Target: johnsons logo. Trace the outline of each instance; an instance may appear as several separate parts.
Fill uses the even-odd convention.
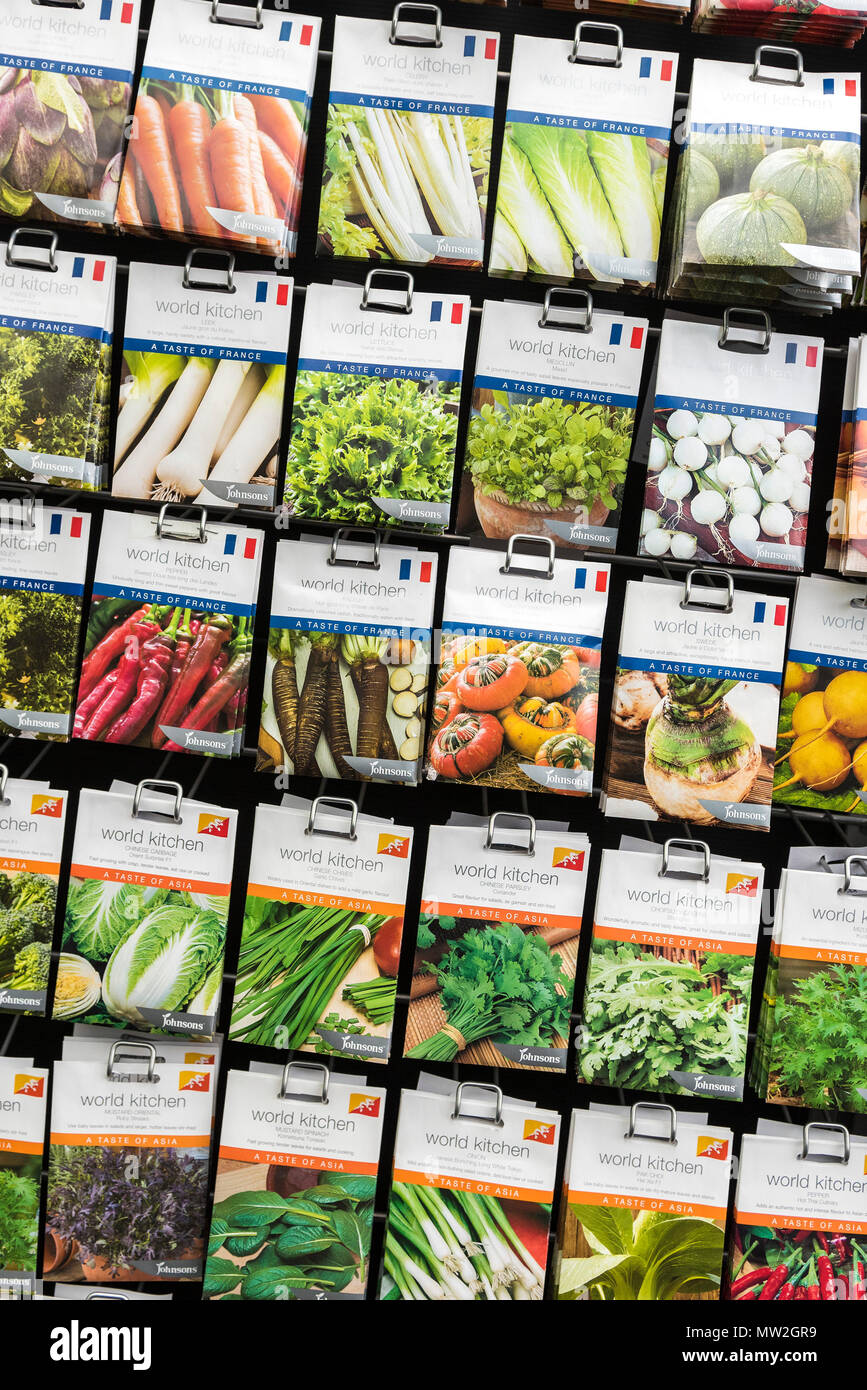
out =
[[[59,1362],[83,1361],[120,1362],[131,1363],[134,1371],[147,1371],[152,1365],[152,1329],[143,1326],[103,1327],[81,1326],[77,1319],[73,1319],[68,1327],[54,1327],[50,1335],[50,1359]]]

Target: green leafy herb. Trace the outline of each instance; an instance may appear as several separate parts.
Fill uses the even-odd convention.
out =
[[[341,997],[360,1011],[376,1026],[388,1023],[393,1019],[396,1000],[397,980],[383,977],[361,982],[345,987]]]
[[[867,1112],[867,1048],[867,968],[862,966],[834,965],[795,980],[790,996],[777,995],[771,1019],[773,1030],[770,1063],[786,1100],[791,1100],[816,1109],[832,1108],[855,1113]]]
[[[38,1165],[33,1165],[36,1173],[9,1169],[0,1169],[0,1270],[33,1271],[36,1267],[37,1225],[39,1202]]]

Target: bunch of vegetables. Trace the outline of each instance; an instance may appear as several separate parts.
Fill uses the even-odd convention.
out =
[[[730,415],[685,409],[655,411],[641,528],[641,552],[658,558],[669,553],[677,560],[709,560],[771,568],[780,561],[757,558],[757,546],[763,542],[802,548],[805,544],[815,438],[813,426],[785,424],[757,415]]]
[[[867,1298],[867,1255],[864,1242],[842,1233],[736,1225],[727,1297],[732,1301],[855,1301]]]
[[[585,523],[602,524],[619,506],[626,475],[634,423],[634,409],[509,392],[477,391],[467,437],[466,467],[473,485],[475,510],[485,536],[497,538],[537,529],[544,533],[545,516],[553,513]]]
[[[742,1077],[745,1066],[753,962],[751,958],[708,953],[700,963],[694,958],[671,959],[655,949],[594,939],[589,965],[584,1008],[585,1027],[578,1054],[579,1077],[583,1082],[640,1090],[663,1090],[678,1094],[689,1094],[670,1079],[674,1071],[712,1076]]]
[[[867,1022],[867,966],[836,964],[814,969],[794,980],[784,993],[778,988],[769,1020],[768,1063],[770,1072],[768,1098],[786,1105],[798,1104],[817,1109],[832,1109],[853,1113],[867,1113],[867,1060],[864,1039]]]
[[[94,595],[73,726],[73,736],[84,739],[182,751],[165,730],[175,728],[236,734],[244,727],[252,645],[251,619],[184,608],[144,604]]]
[[[103,187],[110,161],[119,157],[130,96],[129,84],[113,79],[7,66],[0,68],[0,212],[15,219],[46,216],[38,195],[111,201],[111,187]]]
[[[303,518],[381,526],[388,522],[375,499],[449,502],[452,488],[461,385],[432,378],[424,383],[393,377],[300,370],[296,380],[287,464],[285,500],[295,515]]]
[[[402,920],[336,908],[308,906],[247,895],[230,1030],[231,1039],[258,1046],[277,1046],[285,1050],[305,1047],[315,1026],[321,1023],[333,1001],[340,1001],[348,974],[369,948],[383,975],[396,976]],[[342,1031],[342,1021],[334,1031]]]
[[[343,989],[342,998],[369,1019],[373,1025],[380,1026],[391,1023],[394,1016],[396,1001],[397,981],[383,976],[348,985]]]
[[[348,757],[418,764],[422,746],[422,719],[429,677],[429,654],[426,644],[413,638],[316,632],[303,633],[277,626],[269,632],[270,707],[265,703],[259,737],[259,768],[291,768],[296,775],[337,776],[356,780],[362,775],[347,762]],[[299,667],[304,667],[299,689]]]
[[[557,1298],[562,1300],[621,1301],[639,1300],[662,1301],[717,1296],[720,1287],[724,1245],[724,1230],[711,1219],[651,1210],[634,1211],[624,1207],[571,1203],[569,1209],[579,1223],[579,1236],[590,1253],[562,1258],[557,1268]]]
[[[110,384],[110,348],[96,339],[75,335],[1,327],[0,332],[0,448],[55,455],[88,463],[98,470],[103,466],[107,441],[107,406]],[[0,480],[49,482],[62,483],[64,487],[82,486],[73,479],[27,472],[0,453]]]
[[[354,1284],[364,1287],[369,1257],[376,1179],[365,1175],[280,1168],[278,1190],[260,1189],[234,1192],[213,1207],[203,1291],[204,1299],[285,1301],[296,1298],[295,1290],[310,1289],[338,1294]]]
[[[304,105],[276,95],[233,92],[220,88],[146,79],[139,85],[132,130],[120,184],[117,219],[125,231],[153,231],[183,237],[193,236],[277,255],[284,249],[286,233],[295,230],[306,146]],[[284,236],[250,234],[233,230],[234,218],[216,218],[213,211],[259,217],[284,224]]]
[[[20,1167],[0,1167],[0,1270],[35,1271],[36,1266],[40,1180],[40,1160],[28,1157]]]
[[[319,216],[319,252],[339,256],[373,259],[389,258],[410,263],[445,262],[481,263],[493,121],[485,117],[329,105],[325,166]],[[428,243],[438,235],[466,245],[465,255],[434,252]]]
[[[550,1207],[513,1201],[504,1202],[492,1196],[395,1181],[390,1199],[384,1253],[384,1271],[392,1285],[382,1296],[387,1300],[442,1301],[529,1301],[543,1298]]]
[[[112,492],[118,496],[178,502],[194,500],[200,504],[225,501],[208,489],[211,483],[275,485],[286,368],[282,364],[261,365],[228,357],[221,359],[127,350],[116,436]]]
[[[807,806],[831,812],[862,815],[867,808],[860,794],[867,780],[867,673],[855,670],[836,672],[834,668],[794,662],[787,662],[780,713],[773,795],[775,803]]]
[[[7,991],[41,992],[47,989],[56,902],[56,881],[47,875],[22,872],[11,876],[6,873],[0,874],[0,993]]]
[[[600,655],[598,649],[532,642],[508,642],[498,638],[460,634],[443,643],[428,745],[429,776],[528,790],[531,781],[522,770],[522,764],[593,769]]]
[[[142,1009],[210,1016],[217,1012],[222,978],[228,898],[183,890],[149,889],[97,879],[73,880],[66,907],[63,946],[54,1005],[54,1017],[149,1026]]]
[[[447,1023],[407,1052],[408,1057],[432,1061],[450,1062],[470,1044],[486,1039],[506,1043],[563,1047],[568,1033],[572,981],[562,968],[561,957],[551,951],[544,939],[508,921],[466,932],[452,941],[440,965],[425,967],[435,975],[440,989],[440,1002]]]
[[[507,124],[501,160],[490,267],[491,271],[533,272],[570,279],[576,274],[596,281],[622,283],[624,258],[655,265],[659,247],[661,210],[668,156],[667,142],[635,135],[517,122]]]
[[[134,1263],[189,1258],[203,1240],[207,1199],[207,1155],[199,1156],[188,1150],[96,1146],[90,1147],[52,1145],[50,1150],[45,1227],[46,1232],[77,1244],[81,1262],[102,1261],[109,1267],[109,1279],[135,1279]]]

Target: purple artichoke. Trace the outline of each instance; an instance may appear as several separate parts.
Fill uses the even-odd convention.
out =
[[[97,139],[94,118],[87,97],[93,85],[62,74],[0,68],[0,210],[19,217],[32,208],[33,194],[50,193],[79,197],[96,196],[99,177]],[[98,85],[110,88],[123,84],[107,83]]]

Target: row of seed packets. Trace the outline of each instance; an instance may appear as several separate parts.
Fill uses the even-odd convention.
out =
[[[207,1222],[208,1175],[218,1056],[167,1042],[156,1046],[133,1037],[109,1049],[104,1038],[80,1033],[64,1040],[63,1058],[54,1065],[46,1198],[41,1222],[39,1197],[48,1074],[26,1057],[0,1060],[2,1179],[18,1198],[1,1279],[13,1296],[32,1286],[41,1237],[44,1277],[71,1289],[82,1283],[116,1289],[141,1281],[203,1281],[203,1298],[263,1301],[362,1299],[369,1286],[387,1301],[530,1301],[543,1298],[549,1270],[549,1240],[562,1117],[484,1084],[462,1086],[422,1073],[417,1089],[401,1092],[381,1264],[375,1281],[370,1257],[386,1095],[362,1076],[264,1063],[229,1073],[218,1143],[214,1207]],[[630,1109],[595,1105],[571,1114],[549,1296],[563,1300],[788,1299],[855,1300],[863,1297],[865,1216],[862,1177],[867,1145],[844,1129],[760,1122],[757,1134],[742,1136],[732,1238],[725,1240],[734,1135],[701,1114],[639,1103]],[[159,1194],[178,1197],[168,1220]],[[88,1201],[97,1180],[102,1202]]]

